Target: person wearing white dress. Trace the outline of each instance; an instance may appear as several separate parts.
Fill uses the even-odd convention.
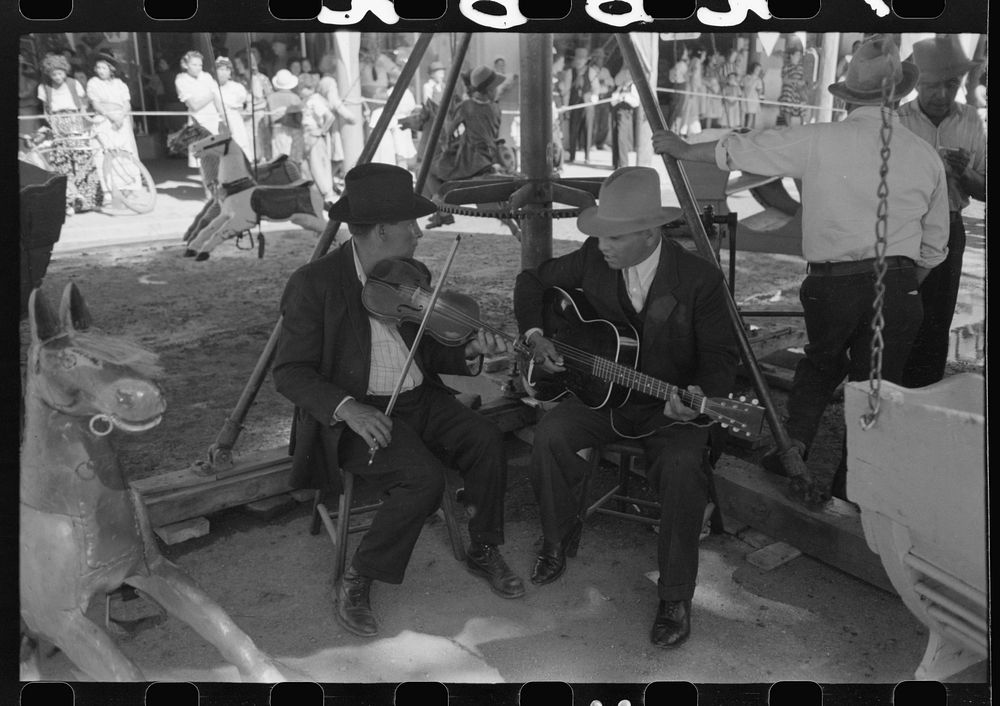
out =
[[[203,58],[200,52],[192,50],[186,53],[180,62],[184,72],[178,74],[175,79],[175,86],[179,100],[189,108],[189,124],[198,123],[214,134],[218,134],[219,122],[224,110],[217,83],[211,76],[203,71]],[[189,146],[188,166],[193,169],[199,166]]]
[[[411,90],[406,88],[385,134],[380,142],[372,161],[395,164],[406,169],[417,153],[410,129],[403,129],[399,124],[399,120],[410,115],[416,107],[416,101]],[[389,91],[395,90],[395,84],[399,77],[399,72],[396,68],[388,71]],[[373,128],[382,114],[381,106],[372,112],[369,125]]]
[[[226,125],[233,140],[251,161],[254,157],[244,121],[244,109],[248,100],[248,92],[242,84],[232,79],[233,71],[233,65],[228,57],[218,57],[215,63],[216,75],[222,96],[222,102],[225,109],[225,121],[222,123]]]
[[[131,116],[131,100],[129,88],[118,76],[117,62],[113,56],[102,52],[95,60],[94,67],[95,76],[91,77],[86,84],[86,93],[95,114],[92,119],[92,129],[105,149],[120,149],[130,153],[138,160],[138,153]],[[95,154],[95,162],[98,173],[103,175],[104,152],[100,151]],[[106,195],[110,191],[102,176],[102,183]]]

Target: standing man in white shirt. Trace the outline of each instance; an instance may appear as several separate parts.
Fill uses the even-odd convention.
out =
[[[935,148],[943,159],[947,179],[950,220],[947,259],[932,270],[920,287],[924,310],[924,317],[903,372],[902,384],[908,387],[923,387],[943,379],[949,345],[951,324],[957,301],[966,236],[962,212],[972,198],[985,202],[986,129],[975,107],[955,100],[965,76],[982,62],[967,60],[956,34],[919,41],[914,45],[912,59],[920,71],[917,87],[917,99],[901,106],[899,110],[900,122]]]
[[[898,50],[889,39],[875,38],[862,45],[850,63],[845,80],[829,86],[830,92],[846,101],[849,113],[843,121],[730,134],[719,141],[691,144],[674,134],[661,130],[653,135],[654,150],[681,159],[713,163],[726,171],[738,169],[760,174],[802,179],[802,252],[809,265],[800,293],[808,339],[804,357],[797,366],[787,408],[787,432],[804,460],[817,431],[824,411],[845,374],[852,381],[868,379],[870,372],[871,331],[879,176],[882,160],[880,153],[882,82],[891,77],[894,97],[911,92],[917,80],[916,66],[899,60]],[[897,384],[922,318],[922,304],[916,289],[929,271],[946,259],[948,229],[947,188],[942,160],[926,142],[902,126],[893,113],[888,179],[888,209],[882,367],[882,378]],[[832,495],[846,500],[846,458],[842,458],[831,487]],[[778,454],[774,450],[761,461],[768,470],[783,473]]]

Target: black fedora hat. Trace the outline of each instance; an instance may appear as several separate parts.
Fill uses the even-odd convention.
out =
[[[415,193],[412,173],[400,167],[383,163],[369,163],[354,167],[345,174],[345,187],[342,197],[328,209],[329,219],[347,223],[373,224],[396,222],[413,219],[435,212],[438,208],[432,201]]]

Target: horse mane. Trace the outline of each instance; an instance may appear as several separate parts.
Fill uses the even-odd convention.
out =
[[[159,355],[150,351],[127,339],[105,335],[95,331],[76,331],[69,337],[73,346],[83,349],[86,353],[103,362],[130,368],[137,374],[149,379],[161,378],[165,374],[160,362]]]

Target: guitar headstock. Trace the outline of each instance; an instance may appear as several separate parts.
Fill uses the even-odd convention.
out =
[[[749,399],[745,396],[736,397],[731,394],[726,398],[712,398],[707,406],[712,416],[733,434],[750,438],[754,438],[760,434],[763,422],[764,407],[760,407],[756,399]]]

